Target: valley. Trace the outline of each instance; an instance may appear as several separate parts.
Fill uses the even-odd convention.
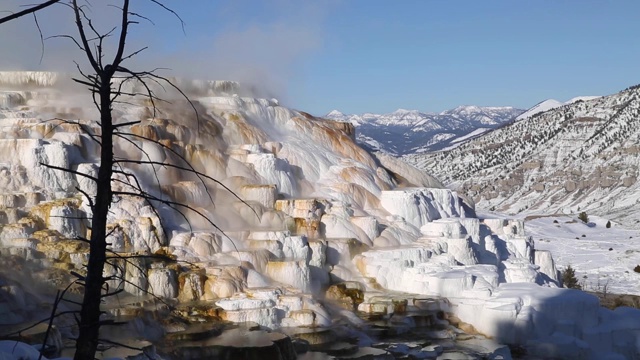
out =
[[[373,151],[381,151],[397,156],[434,151],[453,146],[474,131],[474,136],[509,123],[525,111],[511,107],[493,107],[461,106],[456,108],[439,113],[425,113],[414,110],[399,109],[393,113],[385,114],[375,114],[367,113],[359,115],[346,115],[336,110],[326,114],[325,118],[350,123],[356,128],[357,140],[361,145],[366,147]]]

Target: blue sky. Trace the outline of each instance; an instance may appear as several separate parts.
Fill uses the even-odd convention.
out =
[[[348,113],[391,112],[398,108],[439,111],[465,104],[488,106],[506,105],[527,108],[544,99],[554,98],[562,101],[580,95],[606,95],[639,83],[640,57],[640,0],[602,1],[588,0],[560,1],[554,0],[520,1],[511,0],[433,1],[329,0],[325,1],[255,0],[166,0],[186,21],[186,35],[182,33],[178,22],[156,7],[145,5],[140,10],[155,20],[156,26],[140,26],[132,39],[132,45],[151,43],[151,49],[137,61],[171,67],[176,74],[200,77],[236,79],[257,83],[267,88],[286,105],[320,115],[335,109]],[[55,52],[47,42],[48,50],[44,65],[54,62]]]

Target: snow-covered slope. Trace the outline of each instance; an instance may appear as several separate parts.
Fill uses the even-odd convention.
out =
[[[522,120],[530,117],[536,114],[544,112],[553,109],[557,108],[564,105],[564,103],[558,101],[553,99],[549,99],[541,102],[535,105],[517,117],[516,120]]]
[[[523,113],[519,115],[516,119],[518,121],[526,119],[534,115],[558,108],[562,106],[572,104],[576,102],[583,101],[587,101],[596,99],[600,96],[579,96],[571,99],[566,102],[562,102],[552,99],[545,100],[535,105]]]
[[[626,229],[605,219],[595,216],[590,216],[588,225],[574,217],[564,216],[537,217],[526,222],[525,229],[535,239],[537,249],[547,250],[554,254],[554,258],[558,267],[563,269],[570,265],[576,271],[576,277],[584,290],[598,292],[607,292],[615,294],[629,294],[640,295],[640,275],[632,270],[640,263],[640,231]]]
[[[635,214],[640,210],[639,182],[640,150],[637,145],[640,138],[640,104],[638,87],[633,87],[613,95],[589,99],[579,98],[573,102],[493,131],[452,150],[423,155],[407,156],[406,160],[436,175],[448,185],[472,197],[479,208],[512,213],[574,213],[582,211],[612,218],[629,225],[636,224]]]
[[[401,109],[388,114],[375,114],[367,113],[359,115],[346,115],[336,110],[330,112],[325,117],[333,120],[349,122],[356,127],[356,136],[359,143],[373,150],[377,150],[397,155],[437,150],[455,144],[461,138],[479,128],[495,128],[510,121],[523,112],[523,110],[507,107],[493,107],[461,106],[454,109],[438,113],[424,113],[414,110]]]
[[[357,337],[357,344],[373,344],[379,335],[403,333],[418,326],[445,326],[445,330],[421,333],[446,342],[449,350],[457,341],[472,338],[481,348],[486,338],[462,333],[482,334],[504,343],[526,346],[531,355],[546,358],[590,358],[637,357],[640,325],[640,310],[604,310],[592,295],[557,287],[558,275],[551,253],[536,249],[521,220],[475,217],[472,204],[428,175],[389,155],[373,156],[355,143],[353,125],[322,119],[281,106],[274,100],[237,96],[237,83],[183,82],[194,87],[193,99],[198,118],[187,103],[174,98],[154,113],[145,100],[129,99],[113,108],[121,136],[114,141],[115,156],[134,160],[116,169],[136,175],[148,192],[169,201],[184,202],[225,230],[226,237],[192,211],[184,211],[184,218],[161,205],[156,213],[144,199],[117,192],[108,217],[110,236],[106,239],[113,251],[135,260],[133,264],[106,266],[110,290],[121,289],[130,296],[144,296],[145,290],[178,306],[178,312],[197,322],[213,318],[235,323],[252,322],[271,330],[302,328],[314,340]],[[78,173],[96,174],[99,146],[84,132],[97,130],[96,115],[85,95],[56,89],[53,83],[34,85],[30,74],[22,74],[31,92],[19,90],[20,82],[11,82],[12,91],[2,94],[0,153],[0,265],[3,295],[0,299],[0,321],[17,326],[37,316],[38,304],[20,288],[40,284],[64,284],[70,270],[82,275],[88,247],[76,237],[86,237],[91,210],[86,196],[97,192],[92,183]],[[184,158],[197,170],[220,181],[245,201],[241,202],[218,183],[184,173]],[[125,176],[112,181],[115,191],[132,191]],[[143,311],[120,312],[120,298],[110,307],[110,314],[139,314]],[[151,167],[135,163],[147,159],[177,166]],[[67,174],[44,164],[78,171]],[[70,118],[80,124],[59,122],[53,118]],[[147,309],[152,303],[140,300],[132,302]],[[460,328],[447,327],[443,314]],[[136,259],[150,254],[160,255],[148,261]],[[9,263],[22,265],[19,275]],[[416,115],[408,112],[405,119],[412,122]],[[16,276],[31,277],[26,281],[12,280]],[[438,356],[436,350],[420,358]],[[193,342],[189,352],[201,347]],[[176,324],[166,324],[174,333]]]

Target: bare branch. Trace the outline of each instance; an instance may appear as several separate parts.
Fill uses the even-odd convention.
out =
[[[142,122],[139,120],[135,121],[128,122],[116,124],[115,123],[114,128],[116,128],[128,126],[140,124]]]
[[[48,321],[52,317],[47,317],[33,324],[32,325],[13,332],[5,335],[17,335],[23,332],[33,328],[40,324]],[[57,317],[68,314],[76,314],[80,311],[74,310],[68,310],[70,311],[66,311],[60,312],[55,314],[54,317]]]
[[[138,72],[134,72],[124,67],[120,66],[117,70],[121,72],[127,73],[137,78],[147,78],[151,79],[160,80],[168,85],[179,93],[189,104],[192,109],[193,109],[196,116],[197,128],[198,132],[200,129],[200,117],[197,109],[194,104],[186,94],[177,86],[173,82],[166,78],[155,74],[153,70],[152,71]]]
[[[124,57],[123,57],[122,61],[124,61],[131,58],[144,51],[148,49],[148,47],[143,47]]]
[[[19,334],[23,332],[33,328],[38,325],[46,321],[52,321],[56,317],[66,314],[71,313],[77,313],[77,311],[67,311],[55,314],[56,309],[59,304],[61,300],[69,301],[63,298],[72,285],[77,283],[75,280],[66,286],[62,291],[58,290],[56,295],[56,299],[54,302],[52,309],[52,314],[51,316],[37,322],[32,325],[25,328],[22,328],[14,332],[6,335]],[[47,333],[51,325],[51,323],[47,329]]]
[[[99,341],[121,347],[127,348],[127,349],[139,351],[143,351],[143,354],[148,358],[153,360],[150,356],[145,353],[144,354],[144,349],[131,346],[121,343],[101,338]]]
[[[156,140],[132,133],[124,132],[118,132],[118,134],[130,136],[138,138],[144,140],[152,142],[171,152],[184,162],[187,167],[183,169],[190,172],[191,172],[200,178],[200,182],[204,183],[204,180],[200,176],[201,173],[196,170],[186,158],[180,154],[170,147]],[[250,207],[257,216],[258,216],[257,212],[245,201],[242,199],[229,188],[218,180],[210,178],[215,182],[229,192],[244,204]],[[170,166],[170,164],[163,164],[166,166]],[[212,195],[208,194],[210,197]],[[212,197],[211,200],[213,202]]]
[[[132,140],[120,135],[121,134],[114,133],[114,135],[118,137],[127,141],[139,150],[148,160],[149,161],[151,161],[151,158],[149,154],[139,145],[132,141]],[[142,187],[140,185],[136,176],[132,174],[125,173],[123,169],[123,174],[128,178],[130,174],[134,179],[137,184],[138,188],[142,191]],[[159,189],[161,188],[161,184],[157,174],[154,167],[154,171],[153,171],[155,179]],[[120,166],[122,165],[118,163],[116,163]]]
[[[0,18],[0,24],[19,18],[26,15],[34,13],[40,10],[48,7],[62,0],[50,0],[43,3],[13,14]]]
[[[51,165],[44,163],[40,162],[39,164],[42,166],[53,169],[58,170],[60,170],[69,173],[87,178],[95,182],[99,181],[98,180],[98,179],[87,174],[73,170],[60,167]]]
[[[145,198],[167,205],[173,208],[180,207],[187,209],[195,213],[205,220],[209,224],[212,226],[228,239],[230,240],[234,247],[237,253],[238,250],[233,240],[217,225],[212,221],[204,214],[200,211],[189,205],[183,203],[167,200],[162,199],[154,196],[147,193],[135,193],[123,191],[114,191],[113,194],[116,195],[127,195],[136,197]]]
[[[72,40],[82,52],[84,49],[82,45],[72,36],[68,35],[55,35],[53,36],[46,37],[45,40],[57,38],[67,38]]]
[[[129,14],[134,17],[138,17],[139,18],[147,21],[153,25],[155,26],[155,23],[149,18],[142,15],[138,13],[132,12],[129,13]]]
[[[41,56],[39,62],[41,65],[43,60],[45,49],[44,39],[41,28],[38,21],[36,13],[34,11],[33,15],[35,24],[39,34],[41,45]]]
[[[86,37],[81,17],[81,14],[85,15],[81,7],[77,5],[77,0],[72,0],[73,9],[75,14],[76,25],[80,34],[82,47],[85,52],[86,56],[92,67],[96,72],[96,73],[100,73],[101,68],[99,67],[98,63],[95,59],[90,49],[89,43]]]
[[[112,76],[120,65],[121,64],[125,48],[127,32],[128,32],[128,26],[130,25],[130,21],[128,20],[129,12],[129,0],[123,0],[122,17],[120,37],[118,44],[118,47],[116,55],[112,63],[113,69],[110,70],[104,69],[108,71],[108,75]]]
[[[185,171],[190,172],[198,176],[212,181],[219,185],[229,192],[245,205],[249,207],[253,211],[255,215],[259,218],[259,216],[255,210],[246,201],[241,198],[225,185],[218,180],[212,177],[198,171],[194,169],[171,164],[170,163],[153,161],[136,160],[126,159],[114,159],[114,163],[130,163],[143,165],[144,164],[156,165],[173,168]],[[207,190],[207,193],[212,203],[213,203],[213,199],[210,193]],[[207,186],[202,179],[200,179],[205,187]]]
[[[87,193],[78,187],[75,187],[75,189],[81,193],[87,199],[89,203],[89,207],[93,210],[95,206],[94,207],[94,203],[92,197]]]
[[[185,31],[185,24],[183,20],[175,11],[156,0],[148,0],[150,1],[161,7],[172,14],[180,21],[183,33],[184,35]]]

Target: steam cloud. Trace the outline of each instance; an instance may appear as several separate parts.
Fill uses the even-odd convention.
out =
[[[131,30],[127,47],[130,52],[145,46],[151,47],[128,63],[132,69],[169,68],[163,75],[216,80],[234,80],[254,86],[272,95],[285,96],[288,82],[298,75],[304,64],[322,45],[324,20],[334,4],[320,6],[311,2],[300,2],[288,0],[277,0],[266,5],[247,0],[221,2],[210,16],[209,22],[217,24],[204,31],[199,28],[201,22],[196,21],[200,5],[185,5],[184,1],[166,0],[164,4],[176,10],[184,20],[186,35],[183,35],[180,23],[176,18],[149,3],[137,2],[133,10],[152,19],[155,25],[143,20]],[[51,38],[45,40],[45,50],[42,54],[40,37],[33,16],[29,16],[0,26],[0,48],[4,50],[0,56],[0,70],[48,70],[76,73],[74,61],[85,64],[84,56],[69,39]],[[72,14],[69,8],[63,5],[56,5],[45,10],[38,15],[38,22],[45,38],[57,35],[76,33]],[[108,1],[92,2],[88,14],[102,31],[109,30],[119,21],[117,8],[110,6],[120,2],[112,0]],[[0,11],[18,11],[34,1],[22,0],[3,0]],[[246,15],[247,9],[268,6],[268,14],[254,19]],[[159,38],[159,28],[163,29],[162,33],[172,32],[172,39]],[[110,38],[113,43],[117,37]]]

